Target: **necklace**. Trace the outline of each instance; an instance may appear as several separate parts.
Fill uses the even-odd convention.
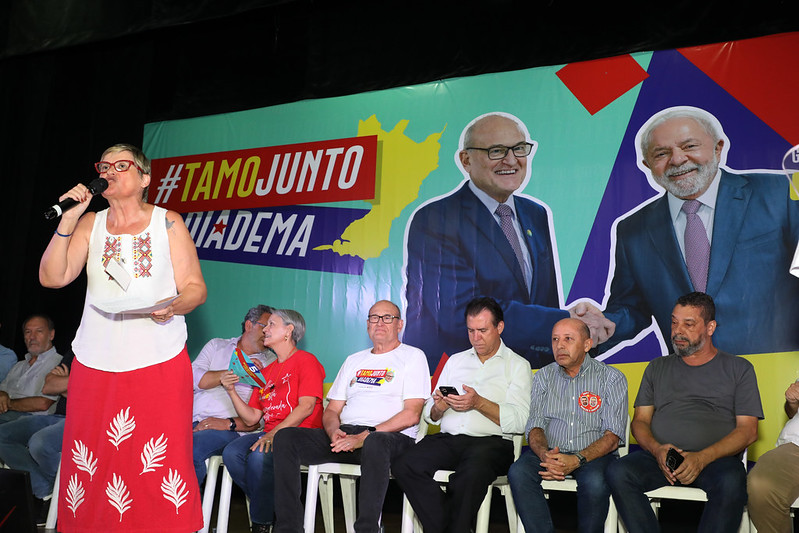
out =
[[[275,367],[277,368],[276,377],[280,377],[283,364],[295,353],[299,350],[295,346],[282,362],[278,358],[276,361],[269,365],[269,374],[265,380],[265,383],[270,383],[273,373],[275,373]],[[271,396],[275,389],[275,382],[273,382],[268,387],[268,391],[266,386],[261,389],[263,398],[267,399]]]

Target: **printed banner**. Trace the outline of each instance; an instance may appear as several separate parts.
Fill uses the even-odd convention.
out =
[[[208,291],[208,302],[188,316],[190,354],[196,354],[209,338],[235,334],[247,309],[259,303],[302,312],[308,327],[300,346],[318,357],[331,381],[347,355],[371,345],[365,329],[368,308],[380,298],[398,303],[404,319],[403,341],[425,350],[432,375],[442,357],[470,347],[463,316],[465,303],[474,295],[497,297],[505,313],[504,342],[538,368],[552,361],[551,328],[556,320],[571,315],[595,320],[596,358],[623,368],[633,398],[645,363],[672,351],[670,315],[677,297],[701,286],[717,303],[714,346],[754,361],[763,390],[782,390],[799,376],[799,279],[788,273],[799,239],[799,205],[782,164],[787,150],[799,142],[799,112],[794,102],[799,73],[788,67],[799,44],[799,32],[728,43],[631,54],[601,60],[438,81],[415,86],[146,125],[144,150],[154,160],[149,201],[182,213],[197,246]],[[684,219],[677,204],[700,195],[710,258],[700,282],[685,261]],[[496,114],[513,121],[512,136],[485,141],[469,129],[477,119]],[[681,112],[692,113],[691,135],[679,141],[662,139],[660,125]],[[766,402],[766,421],[760,426],[774,439],[784,420],[779,398]],[[504,195],[512,200],[514,232],[505,232],[491,207]],[[697,151],[690,140],[699,126],[712,140]],[[681,186],[695,178],[699,184],[695,194]]]
[[[185,214],[185,222],[196,245],[200,259],[206,259],[227,262],[342,273],[360,275],[363,268],[363,259],[357,256],[336,254],[330,250],[332,244],[353,221],[361,218],[368,212],[363,209],[353,209],[307,206],[292,206],[283,208],[197,212]]]
[[[178,212],[205,211],[229,209],[373,199],[374,195],[375,169],[377,142],[375,135],[355,138],[334,140],[170,158],[154,159],[152,163],[153,182],[150,187],[149,200],[153,203]]]

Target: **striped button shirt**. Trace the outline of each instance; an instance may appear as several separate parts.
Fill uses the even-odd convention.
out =
[[[560,451],[566,453],[581,451],[604,435],[606,429],[619,436],[622,442],[627,440],[626,429],[628,410],[627,380],[620,371],[590,357],[586,357],[577,375],[572,378],[555,363],[549,364],[534,375],[531,397],[531,409],[526,428],[526,433],[537,427],[543,429],[550,447],[559,447]]]

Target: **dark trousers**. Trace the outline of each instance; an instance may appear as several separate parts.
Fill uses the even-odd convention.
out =
[[[392,472],[406,495],[426,531],[435,532],[468,533],[474,524],[478,510],[488,487],[498,476],[505,475],[513,461],[513,442],[499,436],[479,437],[439,433],[427,436],[392,463]],[[436,470],[453,470],[445,493],[433,478]]]
[[[656,458],[646,451],[639,450],[615,461],[606,469],[606,478],[611,490],[612,496],[624,523],[630,533],[647,533],[660,530],[657,519],[644,492],[668,485],[668,482],[659,467]],[[700,488],[707,493],[708,500],[704,508],[697,531],[701,533],[733,533],[738,530],[744,507],[747,501],[746,482],[746,471],[739,457],[723,457],[708,464],[692,484],[687,486]]]
[[[333,453],[330,448],[330,440],[323,429],[300,428],[283,428],[275,435],[274,450],[276,532],[297,533],[303,530],[303,506],[301,500],[301,482],[300,465],[305,465],[335,462],[362,465],[358,498],[358,514],[355,524],[355,531],[359,533],[379,533],[379,521],[388,484],[391,461],[413,444],[413,439],[399,432],[373,432],[365,440],[362,448],[351,452]]]

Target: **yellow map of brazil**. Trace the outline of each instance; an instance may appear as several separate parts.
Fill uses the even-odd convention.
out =
[[[399,121],[391,131],[386,132],[374,114],[365,121],[359,121],[358,136],[378,135],[378,156],[375,180],[375,198],[368,201],[372,206],[366,216],[351,223],[333,243],[319,246],[314,250],[331,250],[341,255],[352,255],[366,259],[378,257],[388,246],[391,225],[405,207],[416,199],[422,182],[438,166],[440,146],[439,140],[444,130],[430,135],[421,143],[417,143],[404,134],[409,120]]]

